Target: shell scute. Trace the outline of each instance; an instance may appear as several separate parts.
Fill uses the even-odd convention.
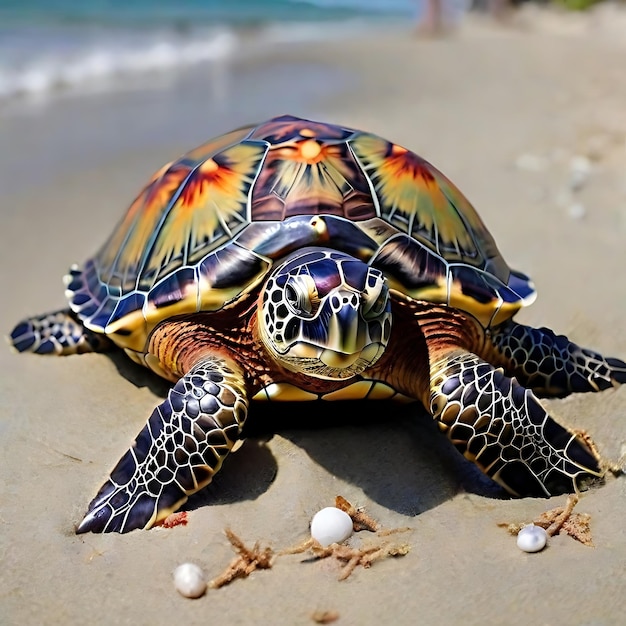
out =
[[[369,262],[379,252],[380,243],[375,239],[371,222],[383,222],[376,218],[356,223],[345,218],[330,216],[325,216],[319,219],[318,230],[324,233],[322,240],[326,245],[343,251],[365,262]]]
[[[471,312],[486,326],[496,325],[511,317],[522,306],[528,305],[534,301],[536,294],[531,281],[527,278],[525,282],[519,281],[519,292],[513,290],[509,285],[502,282],[495,276],[489,272],[462,265],[451,265],[450,270],[450,281],[448,305]],[[524,276],[518,273],[518,277]]]
[[[113,326],[117,321],[122,320],[134,311],[141,311],[146,299],[145,295],[137,292],[134,292],[119,300],[115,309],[111,315],[108,323]]]
[[[117,304],[117,300],[107,296],[100,306],[90,318],[88,318],[88,328],[97,332],[103,332],[109,323],[115,310]]]
[[[337,143],[311,137],[302,137],[300,132],[296,135],[285,136],[280,143],[274,144],[268,154],[252,193],[252,220],[284,220],[293,216],[305,214],[309,215],[322,214],[344,216],[349,219],[360,220],[375,216],[368,180],[345,142]]]
[[[149,292],[148,299],[148,305],[156,309],[162,309],[167,307],[188,297],[189,293],[196,291],[197,278],[194,269],[190,267],[184,267],[172,273],[164,279]]]
[[[448,178],[428,162],[404,148],[371,134],[360,133],[348,142],[371,180],[380,205],[380,216],[391,225],[428,246],[439,256],[450,261],[457,260],[479,268],[490,263],[490,270],[503,281],[507,281],[509,269],[500,255],[495,242],[475,210],[466,198]]]
[[[156,173],[148,184],[136,198],[106,244],[101,249],[95,257],[99,278],[104,284],[118,284],[123,293],[135,289],[137,278],[141,270],[142,260],[148,250],[174,194],[179,190],[189,173],[189,168],[178,162],[166,166]]]
[[[147,331],[147,325],[143,310],[144,304],[146,298],[144,294],[134,292],[119,300],[103,331],[108,335],[115,335],[115,343],[128,351],[131,350],[142,353],[145,342],[145,338]]]
[[[422,244],[403,234],[396,234],[382,246],[374,261],[374,266],[383,271],[390,279],[391,286],[400,291],[416,299],[439,301],[447,301],[448,277],[448,266],[444,260]]]
[[[287,221],[273,221],[253,222],[234,239],[238,245],[266,258],[276,259],[302,247],[318,244],[324,241],[325,231],[322,222],[308,215],[295,216]]]
[[[208,256],[199,264],[198,273],[199,271],[198,281],[199,295],[198,310],[213,311],[218,310],[233,300],[243,292],[252,288],[265,276],[271,265],[269,261],[238,245],[230,245]]]
[[[92,260],[86,262],[83,271],[72,268],[69,275],[65,276],[66,288],[66,296],[70,301],[70,308],[84,320],[88,319],[96,313],[101,307],[103,300],[99,299],[103,292],[102,288],[104,287],[106,294],[104,299],[108,299],[108,291],[105,286],[98,280],[97,271]],[[93,328],[98,332],[103,332],[104,327]]]

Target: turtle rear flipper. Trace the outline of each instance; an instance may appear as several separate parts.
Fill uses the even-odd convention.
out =
[[[94,532],[127,532],[140,528],[149,528],[180,508],[190,495],[198,491],[208,484],[239,437],[247,412],[247,402],[243,389],[243,378],[238,368],[221,357],[203,359],[195,366],[169,391],[167,399],[156,408],[131,447],[120,460],[90,505],[87,513],[77,529],[77,533]]]
[[[458,450],[511,493],[520,496],[548,496],[575,491],[584,486],[585,481],[604,474],[601,461],[594,449],[582,436],[562,426],[549,416],[531,391],[523,387],[513,378],[508,378],[500,368],[494,368],[474,354],[457,349],[441,356],[431,367],[431,380],[430,411]]]
[[[74,314],[67,309],[29,318],[17,324],[11,333],[8,339],[13,348],[19,352],[31,352],[39,354],[69,355],[90,352],[101,352],[111,347],[110,341],[103,335],[98,334],[86,329]]]
[[[563,396],[570,393],[601,391],[617,385],[626,383],[626,363],[616,358],[606,358],[594,351],[578,346],[563,335],[556,335],[552,330],[545,328],[534,328],[508,321],[492,337],[493,344],[498,353],[498,360],[503,362],[504,366],[513,373],[520,382],[539,394],[548,396]]]

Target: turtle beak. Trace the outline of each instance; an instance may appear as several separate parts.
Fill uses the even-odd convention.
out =
[[[368,335],[366,325],[360,314],[360,306],[361,300],[360,295],[352,291],[341,290],[332,296],[331,303],[333,313],[329,320],[328,325],[327,347],[319,357],[327,366],[343,368],[348,367],[355,362],[368,342]]]

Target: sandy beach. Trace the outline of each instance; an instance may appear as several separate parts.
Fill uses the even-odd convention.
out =
[[[566,499],[507,499],[451,447],[419,405],[335,405],[320,425],[311,411],[272,409],[205,492],[188,502],[188,525],[119,535],[73,534],[92,496],[167,390],[167,385],[120,355],[52,358],[13,354],[6,346],[0,350],[0,622],[4,624],[311,624],[314,611],[336,611],[339,624],[521,624],[611,626],[623,623],[626,604],[626,480],[622,476],[584,494],[576,510],[590,514],[594,548],[557,535],[540,554],[523,554],[499,522],[527,522]],[[408,28],[326,41],[282,44],[218,67],[198,67],[152,85],[133,85],[117,93],[60,96],[49,103],[15,102],[0,109],[0,285],[2,301],[0,330],[6,334],[21,317],[64,307],[62,277],[71,263],[81,262],[99,247],[150,174],[178,154],[238,125],[286,113],[367,129],[416,151],[448,175],[477,207],[509,264],[533,276],[539,300],[517,318],[530,325],[547,326],[605,354],[626,359],[626,11],[603,7],[592,16],[564,16],[531,10],[504,28],[472,17],[451,37],[429,41],[416,39]],[[411,546],[406,557],[384,559],[338,583],[339,567],[334,560],[308,561],[301,555],[281,557],[270,571],[259,571],[192,602],[176,594],[171,571],[186,560],[199,564],[210,579],[220,574],[234,556],[223,531],[229,527],[248,543],[261,542],[279,550],[306,539],[311,516],[339,495],[365,510],[387,528],[411,527],[397,539]],[[626,453],[626,388],[544,402],[563,423],[589,431],[605,457],[616,460]]]

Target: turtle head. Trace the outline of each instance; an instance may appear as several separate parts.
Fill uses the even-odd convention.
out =
[[[382,272],[351,256],[334,250],[314,248],[306,248],[291,255],[272,272],[260,297],[258,318],[259,334],[265,346],[276,361],[288,370],[324,379],[338,380],[348,378],[360,373],[375,363],[383,353],[389,339],[391,327],[391,308],[388,289]]]

